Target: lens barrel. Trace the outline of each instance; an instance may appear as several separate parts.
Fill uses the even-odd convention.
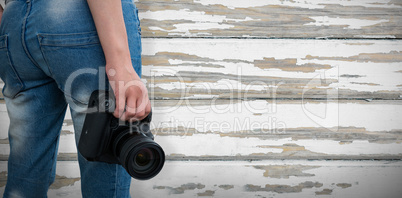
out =
[[[127,171],[132,177],[141,180],[146,180],[151,178],[157,175],[161,170],[164,164],[165,160],[165,155],[163,149],[155,142],[150,138],[140,133],[131,133],[128,131],[124,131],[119,134],[113,141],[114,152],[116,157],[118,157],[120,163]]]

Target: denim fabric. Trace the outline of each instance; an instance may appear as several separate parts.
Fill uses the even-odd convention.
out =
[[[72,115],[77,142],[80,135],[85,116],[84,111],[92,91],[98,89],[105,89],[109,88],[104,69],[105,65],[105,59],[86,0],[8,0],[4,12],[0,28],[0,77],[6,83],[3,91],[10,120],[9,134],[10,150],[8,165],[8,177],[4,197],[46,197],[48,188],[54,180],[58,145],[61,128],[66,110],[68,104]],[[131,178],[122,166],[104,163],[86,161],[80,154],[78,158],[81,174],[82,193],[83,197],[129,197],[129,189]],[[136,8],[132,0],[122,0],[123,10],[127,31],[132,63],[137,73],[141,77],[141,43],[140,26]]]

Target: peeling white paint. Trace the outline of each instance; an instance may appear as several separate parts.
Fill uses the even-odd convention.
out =
[[[354,56],[363,53],[388,53],[392,51],[402,51],[402,41],[372,40],[366,42],[375,44],[369,46],[363,45],[349,45],[346,43],[353,43],[357,41],[319,40],[283,39],[262,39],[264,40],[256,39],[245,40],[233,39],[183,39],[179,38],[175,39],[163,39],[143,38],[143,55],[154,55],[159,52],[181,53],[200,56],[200,57],[214,59],[215,61],[234,60],[253,62],[255,60],[263,60],[264,57],[272,57],[276,59],[297,58],[301,59],[306,57],[306,55],[326,57],[345,57]]]
[[[215,104],[211,102],[206,102],[205,105],[192,105],[184,102],[183,106],[160,107],[156,106],[152,108],[155,112],[152,127],[156,128],[179,127],[184,127],[184,129],[195,129],[199,132],[203,132],[242,133],[242,131],[260,129],[282,129],[285,125],[285,130],[295,128],[323,127],[327,128],[342,127],[353,127],[362,128],[371,131],[384,131],[397,130],[402,128],[402,118],[399,118],[399,112],[402,112],[402,105],[398,104],[370,103],[372,104],[358,103],[347,103],[332,101],[316,103],[312,103],[308,101],[302,101],[289,103],[278,101],[252,100],[254,101],[233,101],[227,104]],[[257,112],[261,116],[254,116]],[[314,120],[318,117],[323,119]],[[230,127],[225,127],[226,123]],[[272,133],[272,131],[267,131],[267,133]],[[282,131],[275,131],[279,133]]]
[[[195,94],[195,95],[188,97],[184,97],[184,99],[208,99],[208,98],[210,99],[219,97],[219,95],[211,95],[213,94],[209,95],[201,95]]]
[[[346,29],[360,29],[363,27],[371,26],[376,25],[382,23],[389,22],[389,20],[382,19],[380,20],[366,20],[362,19],[346,18],[340,18],[338,17],[334,18],[326,16],[318,16],[314,17],[309,17],[314,20],[315,20],[315,22],[311,22],[303,25],[325,26],[348,26],[343,28]]]
[[[161,21],[164,20],[189,20],[197,22],[214,23],[220,23],[229,21],[238,22],[255,21],[253,20],[256,20],[249,17],[244,18],[246,19],[241,19],[227,18],[227,16],[219,15],[215,14],[213,15],[209,15],[202,11],[203,12],[197,11],[192,11],[189,9],[182,9],[178,10],[171,10],[151,11],[141,12],[139,15],[140,20],[143,19],[149,19]]]
[[[10,151],[9,144],[0,144],[0,155],[9,155]]]
[[[261,146],[266,146],[279,147],[288,144],[295,144],[302,147],[311,152],[333,155],[357,155],[380,154],[384,154],[393,155],[402,154],[402,144],[398,144],[394,143],[390,144],[384,144],[370,143],[367,141],[356,140],[349,144],[341,145],[338,141],[330,140],[293,140],[289,138],[274,140],[262,140],[258,138],[250,138],[222,137],[215,134],[195,134],[191,136],[184,136],[180,137],[176,136],[157,136],[155,140],[163,147],[165,152],[167,155],[176,154],[180,154],[188,156],[246,156],[255,153],[263,154],[278,153],[283,152],[283,149],[277,148],[261,148]]]
[[[243,1],[223,0],[219,1],[207,0],[196,0],[193,2],[199,3],[203,5],[223,5],[231,9],[240,8],[258,7],[270,5],[276,5],[291,6],[311,9],[324,8],[324,5],[313,4],[308,2],[309,1],[291,1],[271,0],[253,0]]]
[[[321,38],[339,37],[358,38],[366,35],[373,38],[393,37],[397,36],[396,30],[399,26],[393,16],[401,8],[401,4],[396,1],[390,0],[355,0],[351,1],[343,0],[254,0],[247,1],[235,0],[210,1],[212,0],[198,0],[189,2],[183,2],[164,8],[164,2],[158,2],[158,10],[149,9],[147,6],[141,7],[139,15],[141,19],[148,19],[153,20],[149,25],[147,20],[143,25],[150,26],[151,31],[144,34],[144,36],[158,36],[182,37],[225,36],[224,30],[228,30],[226,36],[245,37],[260,37],[273,38],[271,37],[284,38],[292,37]],[[275,10],[272,12],[264,12],[264,9]],[[253,33],[247,33],[247,29],[251,29]],[[293,24],[305,24],[298,27]],[[379,26],[384,26],[383,30],[379,30]],[[350,29],[355,31],[346,31],[341,29]],[[320,26],[316,28],[309,28],[312,26]],[[260,23],[265,20],[267,23]],[[325,26],[332,26],[330,29]],[[210,23],[210,28],[206,25]],[[368,10],[366,14],[364,10]],[[149,29],[145,27],[144,30]]]
[[[391,0],[355,0],[351,1],[339,0],[250,0],[246,1],[236,0],[222,0],[218,1],[212,0],[196,0],[193,2],[199,3],[203,5],[222,5],[227,7],[231,9],[240,8],[258,7],[272,5],[279,5],[292,7],[296,7],[310,9],[320,9],[325,8],[326,5],[332,5],[353,6],[361,6],[369,8],[370,7],[393,8],[400,6],[391,3],[390,4]]]
[[[185,88],[185,84],[178,82],[171,82],[169,83],[162,83],[154,84],[150,84],[149,87],[153,88],[158,87],[163,89],[166,90],[170,91],[176,89],[183,89]]]
[[[321,127],[332,129],[339,127],[354,127],[369,131],[383,131],[400,130],[402,126],[402,121],[398,114],[402,111],[402,106],[398,103],[388,104],[372,102],[368,103],[358,103],[316,102],[312,103],[290,102],[257,100],[251,101],[232,102],[227,104],[215,104],[211,101],[205,101],[206,105],[192,105],[186,101],[182,102],[183,106],[154,106],[152,128],[161,130],[156,135],[156,141],[166,149],[166,154],[180,154],[196,156],[209,155],[224,156],[247,155],[254,153],[280,153],[284,150],[277,148],[264,148],[260,146],[282,146],[286,144],[295,144],[303,147],[312,152],[336,155],[385,154],[402,154],[402,144],[393,143],[383,144],[372,143],[367,140],[354,140],[349,144],[339,144],[340,140],[318,139],[320,140],[307,139],[293,140],[292,138],[270,139],[265,140],[244,135],[254,131],[259,134],[278,135],[278,137],[289,129],[302,128],[314,128]],[[74,133],[60,136],[60,153],[76,153]],[[9,151],[8,144],[0,144],[0,154],[7,155]],[[221,136],[215,132],[233,135],[247,136],[242,138],[238,137]],[[173,135],[179,127],[185,133],[181,136]],[[1,136],[7,137],[7,130],[1,130]],[[4,117],[0,117],[4,122],[9,120]],[[70,115],[66,115],[66,119],[71,119]],[[195,129],[198,134],[193,134]]]
[[[402,73],[396,71],[402,70],[402,65],[398,62],[373,62],[369,59],[363,62],[353,62],[347,58],[364,54],[384,54],[402,51],[402,41],[396,41],[379,40],[371,41],[366,41],[371,45],[349,45],[357,41],[319,40],[294,40],[288,39],[284,40],[280,39],[276,40],[247,40],[227,39],[223,40],[209,39],[176,39],[172,40],[148,39],[143,39],[143,55],[153,56],[159,52],[184,53],[182,54],[195,55],[212,61],[201,61],[168,60],[173,66],[160,66],[156,65],[150,66],[144,65],[143,76],[153,77],[172,76],[177,77],[177,82],[169,84],[153,85],[163,87],[169,90],[179,87],[187,88],[197,86],[203,86],[204,82],[188,84],[181,81],[179,72],[204,72],[224,75],[273,77],[292,78],[313,79],[318,75],[325,73],[325,78],[329,80],[340,81],[330,84],[329,87],[335,88],[374,92],[383,90],[388,91],[401,91],[398,85],[402,84]],[[297,59],[296,65],[310,64],[331,65],[332,69],[318,69],[313,72],[303,72],[282,70],[278,68],[262,69],[255,66],[253,61],[261,61],[265,58],[275,58],[275,60],[290,59]],[[198,66],[203,63],[222,66],[215,68]],[[357,75],[361,78],[342,78],[341,75]],[[307,56],[318,57],[323,57],[325,60],[311,59],[307,59]],[[375,84],[374,86],[366,84]],[[181,66],[174,66],[178,64]]]
[[[353,35],[354,38],[363,38],[374,39],[378,38],[389,39],[394,39],[397,37],[394,35]]]
[[[204,156],[246,156],[257,153],[261,155],[278,154],[282,153],[285,150],[278,148],[286,144],[291,144],[303,147],[308,151],[320,154],[335,155],[398,155],[402,154],[402,144],[392,143],[388,144],[370,143],[366,140],[355,140],[348,144],[339,144],[339,141],[329,140],[313,140],[309,139],[303,140],[292,140],[291,138],[277,139],[278,140],[270,139],[263,140],[253,137],[244,138],[236,137],[222,137],[217,134],[194,134],[190,136],[156,136],[155,141],[163,147],[166,155]],[[61,138],[60,143],[60,148],[59,153],[76,153],[77,149],[68,145],[76,145],[70,136],[69,140],[65,138]],[[1,152],[2,155],[8,155],[9,151],[8,145],[0,144]]]
[[[247,17],[244,19],[239,19],[227,18],[227,16],[219,15],[209,15],[204,12],[196,11],[191,11],[188,9],[183,9],[179,10],[172,10],[152,11],[148,11],[139,13],[140,19],[149,19],[161,21],[170,20],[179,20],[192,21],[195,23],[184,23],[174,24],[175,29],[166,30],[162,28],[153,26],[149,27],[150,30],[155,30],[167,32],[171,35],[175,35],[179,33],[183,36],[196,36],[201,34],[194,32],[192,33],[191,31],[203,30],[216,29],[227,29],[235,27],[234,25],[223,24],[221,23],[228,22],[239,22],[254,21],[254,19]]]
[[[213,197],[223,198],[232,197],[271,197],[288,198],[315,197],[317,192],[327,189],[331,190],[330,194],[322,196],[339,197],[381,197],[386,194],[388,198],[399,198],[402,191],[400,187],[402,185],[401,174],[402,163],[398,161],[393,162],[385,161],[317,161],[295,160],[265,160],[261,161],[179,161],[166,161],[162,170],[155,178],[143,181],[132,179],[130,190],[131,195],[139,198],[158,197],[169,197],[178,198],[199,197],[198,193],[202,193],[208,190],[213,191]],[[81,197],[81,180],[69,186],[65,186],[59,189],[50,189],[47,197]],[[58,161],[56,170],[56,174],[70,178],[76,178],[80,176],[78,162]],[[268,185],[272,187],[271,191],[246,191],[246,185],[258,186],[264,188]],[[306,182],[311,184],[318,183],[315,187],[305,187],[296,192],[288,189]],[[0,172],[7,170],[7,162],[0,162]],[[200,184],[199,188],[185,188],[186,184],[196,186]],[[231,186],[227,189],[222,189],[222,185]],[[4,191],[4,185],[0,190],[1,195]],[[268,171],[269,178],[263,175]],[[345,184],[350,186],[344,187],[338,185]],[[277,190],[283,192],[275,192]]]
[[[283,161],[271,161],[235,162],[167,162],[165,168],[155,179],[143,182],[134,182],[132,190],[140,197],[181,197],[185,198],[190,197],[198,197],[196,193],[201,193],[207,190],[214,191],[213,197],[225,198],[230,197],[273,197],[288,198],[313,197],[317,196],[315,192],[325,189],[331,189],[330,197],[368,197],[373,196],[380,197],[385,194],[391,198],[398,198],[401,192],[400,188],[401,182],[400,162],[388,164],[386,162],[366,161]],[[282,178],[264,177],[263,175],[266,170],[254,168],[254,166],[276,166],[284,168],[278,174],[286,177],[291,167],[304,166],[307,170],[298,170],[306,176],[299,176],[290,174],[288,178]],[[173,194],[171,190],[167,188],[163,189],[155,189],[155,186],[163,186],[175,188],[187,183],[201,184],[206,186],[202,189],[187,190],[182,194]],[[307,181],[313,183],[317,182],[323,186],[318,187],[304,188],[299,192],[294,192],[286,193],[286,187],[296,186]],[[257,185],[263,188],[267,185],[272,185],[273,189],[285,191],[282,193],[271,191],[263,191],[249,192],[245,191],[245,184]],[[351,187],[344,189],[336,185],[340,183],[344,183],[351,184]],[[225,185],[233,185],[233,188],[225,190],[218,186]],[[267,169],[274,171],[271,167]]]
[[[150,84],[149,86],[153,88],[153,87],[157,87],[170,91],[170,90],[179,89],[195,89],[216,90],[224,90],[233,91],[237,90],[256,91],[265,91],[269,88],[274,87],[278,87],[266,84],[259,83],[253,84],[245,84],[235,80],[226,79],[222,79],[212,83],[211,82],[193,83],[184,83],[179,81],[177,82],[164,83]],[[203,97],[209,97],[210,94],[202,96]]]
[[[179,137],[175,136],[157,136],[155,140],[163,147],[166,155],[177,154],[182,154],[188,156],[200,156],[204,155],[219,156],[231,155],[229,156],[244,155],[249,155],[253,153],[281,153],[283,149],[273,148],[259,148],[258,145],[265,145],[270,142],[261,140],[257,138],[247,138],[247,140],[240,138],[220,137],[219,135],[211,134],[194,134],[196,135]],[[278,145],[282,142],[277,141]]]
[[[183,23],[172,25],[177,28],[175,29],[166,31],[171,35],[177,34],[177,32],[182,32],[184,33],[183,36],[194,36],[201,35],[197,32],[193,33],[190,32],[193,31],[201,30],[220,29],[227,29],[235,27],[234,25],[223,24],[215,23],[202,23],[196,22],[198,23]]]

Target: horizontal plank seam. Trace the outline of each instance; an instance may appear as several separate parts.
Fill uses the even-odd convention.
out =
[[[143,36],[142,39],[242,39],[246,40],[248,39],[252,39],[259,40],[257,39],[266,40],[357,40],[355,41],[364,40],[402,40],[402,38],[379,38],[381,37],[375,38],[376,37],[365,38],[335,37],[241,37],[229,36],[225,37],[219,36],[210,36],[196,37],[189,36],[177,37],[171,36],[173,37],[165,36],[159,36],[161,37],[155,36]]]
[[[336,98],[338,99],[332,98],[306,98],[308,97],[302,98],[279,98],[261,97],[257,97],[237,98],[227,98],[223,97],[213,98],[171,98],[156,97],[152,98],[148,98],[151,100],[170,100],[174,101],[185,100],[198,100],[202,101],[215,100],[246,100],[244,101],[251,100],[279,100],[284,101],[288,100],[293,101],[310,100],[327,101],[343,101],[341,100],[351,101],[355,100],[360,101],[367,101],[368,99],[371,101],[375,100],[378,101],[384,100],[387,101],[398,101],[402,100],[402,98],[369,98],[371,97],[363,98]]]

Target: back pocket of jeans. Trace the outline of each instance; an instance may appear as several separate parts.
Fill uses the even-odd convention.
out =
[[[38,34],[38,40],[43,57],[48,67],[53,79],[55,80],[59,87],[65,94],[68,97],[83,104],[87,103],[91,92],[95,89],[98,89],[99,77],[99,70],[105,67],[105,60],[103,52],[97,33],[95,32],[89,32],[65,34]]]
[[[66,47],[71,46],[69,47],[78,46],[83,46],[95,44],[100,44],[100,42],[98,36],[96,32],[88,32],[87,33],[83,33],[61,34],[46,34],[42,33],[38,35],[39,42],[41,46],[51,46]]]
[[[8,37],[7,35],[3,35],[1,36],[0,37],[0,77],[5,84],[2,90],[3,95],[6,97],[10,98],[14,98],[23,88],[23,84],[20,78],[19,77],[17,72],[13,66],[9,55],[8,48]]]

